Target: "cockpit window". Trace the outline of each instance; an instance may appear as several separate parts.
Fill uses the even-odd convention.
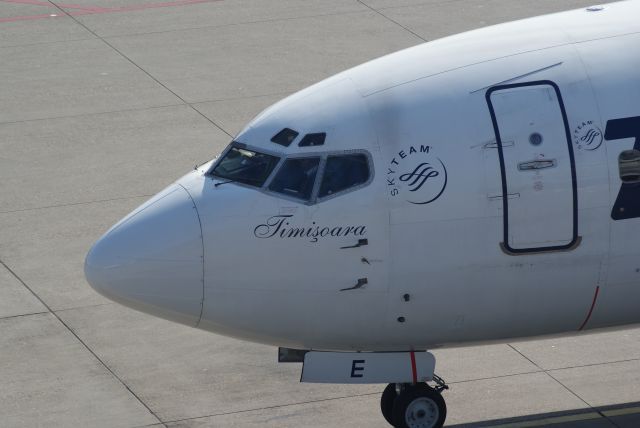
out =
[[[287,147],[296,139],[299,134],[298,132],[289,128],[284,128],[271,138],[271,141],[277,144]]]
[[[279,161],[278,157],[239,147],[232,147],[217,164],[211,172],[211,174],[217,177],[258,187],[261,187],[265,181],[269,176]]]
[[[326,137],[326,133],[312,133],[304,136],[298,145],[299,147],[316,146],[323,145],[325,141]]]
[[[277,173],[269,186],[269,190],[303,200],[309,200],[311,197],[320,161],[320,157],[311,157],[307,158],[293,158],[287,159]]]
[[[328,156],[319,193],[320,198],[331,195],[356,186],[366,183],[369,179],[369,169],[367,157],[363,154],[346,154],[348,155]]]

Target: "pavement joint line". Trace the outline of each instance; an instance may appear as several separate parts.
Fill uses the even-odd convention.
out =
[[[158,31],[154,31],[134,33],[126,33],[103,36],[107,39],[134,36],[150,35],[186,31],[184,32],[206,29],[227,28],[237,26],[259,24],[263,23],[282,22],[305,19],[347,15],[356,14],[368,13],[368,10],[353,10],[355,11],[336,12],[332,13],[306,15],[284,18],[273,18],[258,20],[237,22],[233,23],[214,25],[207,25],[192,27]]]
[[[540,368],[539,370],[535,370],[508,374],[478,378],[473,378],[456,381],[448,382],[449,385],[453,385],[488,380],[505,378],[538,373],[543,373],[589,367],[600,366],[623,363],[627,362],[640,361],[640,358],[631,358],[633,359],[617,360],[607,361],[583,365],[571,366],[547,370]]]
[[[137,425],[130,427],[133,428],[146,428],[153,427],[157,427],[160,425],[157,423],[153,423],[151,424],[141,425]],[[168,421],[167,423],[169,423]]]
[[[46,206],[37,207],[20,209],[7,211],[0,211],[0,215],[5,214],[17,213],[18,212],[34,211],[46,209],[50,209],[67,207],[71,206],[86,205],[101,203],[131,199],[147,198],[153,196],[153,194],[147,194],[143,195],[137,195],[106,199],[102,200],[84,201],[69,203]]]
[[[238,414],[259,411],[283,408],[302,405],[326,402],[354,398],[366,397],[381,394],[382,391],[372,393],[358,394],[346,396],[334,397],[322,399],[276,405],[235,411],[212,414],[167,421],[163,421],[165,424],[189,421],[193,420]],[[144,426],[139,426],[135,428],[141,428]]]
[[[172,104],[125,109],[104,111],[98,112],[56,116],[8,121],[0,121],[0,126],[7,125],[41,121],[64,119],[69,119],[83,117],[87,117],[110,114],[142,111],[175,107],[187,106],[192,107],[201,104],[246,100],[263,97],[280,96],[285,97],[291,94],[293,91],[281,91],[283,92],[270,93],[228,98],[223,98],[191,102],[183,102]],[[75,41],[96,40],[94,39],[80,39]],[[54,44],[59,42],[50,42]]]
[[[190,104],[195,105],[210,103],[214,103],[232,101],[248,100],[250,99],[266,97],[280,96],[285,97],[292,94],[294,91],[280,91],[280,92],[260,94],[237,97],[223,98],[191,102]]]
[[[88,117],[92,116],[119,113],[142,111],[156,109],[185,106],[185,103],[174,103],[176,104],[171,104],[155,106],[148,106],[139,108],[135,108],[103,111],[99,112],[75,114],[69,115],[55,116],[9,121],[0,121],[0,126],[5,125],[25,123],[38,121],[42,121],[64,119],[69,119],[83,117]],[[93,39],[83,39],[86,40],[95,40]]]
[[[178,0],[141,4],[111,8],[96,6],[86,6],[71,4],[62,4],[58,5],[46,0],[0,0],[0,2],[9,3],[27,4],[33,6],[44,6],[48,7],[52,6],[61,11],[62,15],[48,13],[32,15],[18,16],[4,18],[0,18],[0,23],[23,21],[31,21],[44,19],[59,18],[65,16],[77,16],[101,14],[122,13],[132,12],[149,9],[154,9],[170,7],[180,7],[204,3],[217,2],[222,0]]]
[[[537,367],[541,369],[546,375],[552,379],[566,390],[571,394],[581,401],[589,408],[600,415],[605,419],[611,424],[615,427],[619,427],[614,421],[603,412],[597,409],[559,380],[550,373],[554,371],[567,370],[573,368],[577,368],[595,366],[599,365],[612,364],[629,361],[634,361],[639,359],[621,360],[623,361],[613,362],[597,363],[580,366],[575,366],[571,367],[554,369],[548,370],[544,369],[521,352],[511,344],[507,345],[513,349],[513,350],[529,361]]]
[[[509,347],[540,369],[549,377],[572,395],[585,404],[589,408],[593,411],[598,413],[610,423],[614,426],[618,427],[615,423],[605,416],[584,399],[555,377],[551,374],[549,370],[545,370],[511,344],[508,344]]]
[[[547,372],[552,372],[572,369],[577,368],[584,368],[588,367],[604,365],[609,364],[616,364],[628,362],[639,361],[640,358],[628,358],[630,359],[617,360],[605,361],[607,362],[591,363],[582,365],[562,367],[544,370]]]
[[[8,3],[12,3],[33,6],[43,6],[48,7],[52,6],[46,1],[38,0],[0,0],[1,2]],[[63,6],[71,9],[88,10],[93,10],[93,8],[76,5],[68,5],[66,4]]]
[[[184,104],[189,106],[194,111],[198,113],[202,117],[208,121],[221,131],[231,138],[234,137],[208,117],[203,114],[178,94],[134,61],[117,48],[84,24],[84,23],[80,21],[74,16],[61,7],[57,5],[55,1],[49,0],[49,2],[62,12],[95,36],[105,44],[145,74],[163,88],[172,94]]]
[[[610,418],[606,416],[599,410],[593,406],[562,382],[551,374],[550,371],[545,371],[545,374],[548,376],[577,398],[585,404],[591,409],[595,412],[602,416],[601,417],[605,419],[614,426],[619,428],[617,424],[610,419]]]
[[[17,318],[26,317],[34,315],[39,315],[46,314],[50,313],[47,311],[42,311],[38,312],[28,313],[15,315],[0,317],[0,321]]]
[[[14,276],[48,311],[54,317],[77,339],[80,343],[114,378],[118,380],[141,405],[163,425],[166,426],[158,416],[113,370],[89,347],[69,325],[65,323],[59,315],[54,311],[50,307],[32,288],[27,285],[25,281],[2,260],[0,260],[0,264],[6,268],[12,276]]]
[[[428,40],[418,34],[407,27],[401,24],[397,21],[389,17],[381,12],[381,11],[374,8],[365,3],[363,0],[357,0],[358,2],[377,14],[381,16],[387,20],[402,28],[406,31],[410,33],[424,42],[428,42]]]
[[[57,313],[76,310],[89,308],[93,308],[105,306],[110,306],[116,304],[114,303],[113,303],[108,302],[104,303],[88,305],[73,307],[53,310],[53,312]]]
[[[564,389],[574,396],[583,403],[594,412],[598,413],[610,423],[617,427],[617,425],[607,418],[589,403],[575,392],[551,374],[549,370],[546,370],[532,360],[511,344],[508,344],[508,346],[524,358],[542,370],[546,376],[550,378],[558,384]]]
[[[576,396],[580,400],[605,419],[612,425],[617,428],[620,428],[618,424],[614,422],[611,418],[605,415],[603,411],[598,409],[590,404],[583,398],[559,380],[554,377],[550,372],[546,372],[549,377],[554,380],[572,394]]]
[[[433,6],[446,5],[452,3],[464,3],[466,0],[446,0],[442,1],[424,2],[426,1],[410,4],[406,4],[398,6],[389,6],[379,7],[378,10],[390,10],[407,8],[416,7]]]
[[[53,44],[71,42],[75,42],[91,40],[95,40],[95,37],[87,37],[85,38],[71,39],[65,40],[47,41],[28,43],[12,45],[0,45],[0,49],[19,48],[23,48],[35,46]]]
[[[476,382],[495,379],[500,379],[519,376],[532,374],[543,373],[545,370],[531,370],[533,371],[520,372],[486,377],[466,379],[457,381],[447,382],[448,385],[461,385],[467,383]]]
[[[536,367],[542,371],[545,371],[545,369],[536,363],[531,359],[525,355],[510,343],[508,343],[507,346],[513,350],[515,352],[525,359]]]
[[[207,116],[202,112],[193,104],[189,104],[190,107],[201,116],[211,123],[216,127],[219,129],[232,139],[234,139],[234,136],[220,125],[216,124],[213,120]]]

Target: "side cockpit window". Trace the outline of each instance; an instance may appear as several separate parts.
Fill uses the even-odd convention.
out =
[[[315,181],[320,163],[320,157],[310,157],[306,158],[291,158],[286,160],[277,172],[269,187],[271,191],[299,199],[307,201],[311,199]]]
[[[370,173],[368,159],[364,154],[350,154],[344,155],[328,156],[324,170],[323,177],[318,196],[320,198],[329,196],[366,183],[369,179]]]
[[[217,163],[210,174],[216,177],[234,182],[237,182],[257,187],[261,187],[269,176],[277,164],[280,158],[278,157],[236,146],[232,146],[226,153]]]

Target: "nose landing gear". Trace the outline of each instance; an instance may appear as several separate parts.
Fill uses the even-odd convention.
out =
[[[425,383],[407,384],[389,384],[385,389],[381,398],[381,408],[384,418],[392,425],[397,428],[438,428],[442,427],[446,418],[447,408],[441,392],[449,387],[440,378],[434,375],[436,386],[432,387]]]
[[[334,352],[281,350],[279,354],[279,362],[303,362],[301,381],[315,383],[380,384],[391,382],[385,389],[381,398],[381,410],[386,420],[396,428],[441,428],[445,421],[447,409],[441,392],[448,388],[444,381],[435,374],[435,355],[425,351],[391,352]],[[435,382],[435,386],[429,386],[426,382]]]

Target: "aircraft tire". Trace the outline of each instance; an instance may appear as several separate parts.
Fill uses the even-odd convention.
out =
[[[393,425],[393,409],[395,400],[397,397],[396,388],[395,384],[392,383],[387,385],[382,394],[380,404],[382,413],[385,419],[389,424]]]
[[[417,384],[405,388],[395,399],[393,409],[393,426],[397,428],[441,428],[444,424],[446,417],[447,410],[445,402],[441,394],[426,384]]]

